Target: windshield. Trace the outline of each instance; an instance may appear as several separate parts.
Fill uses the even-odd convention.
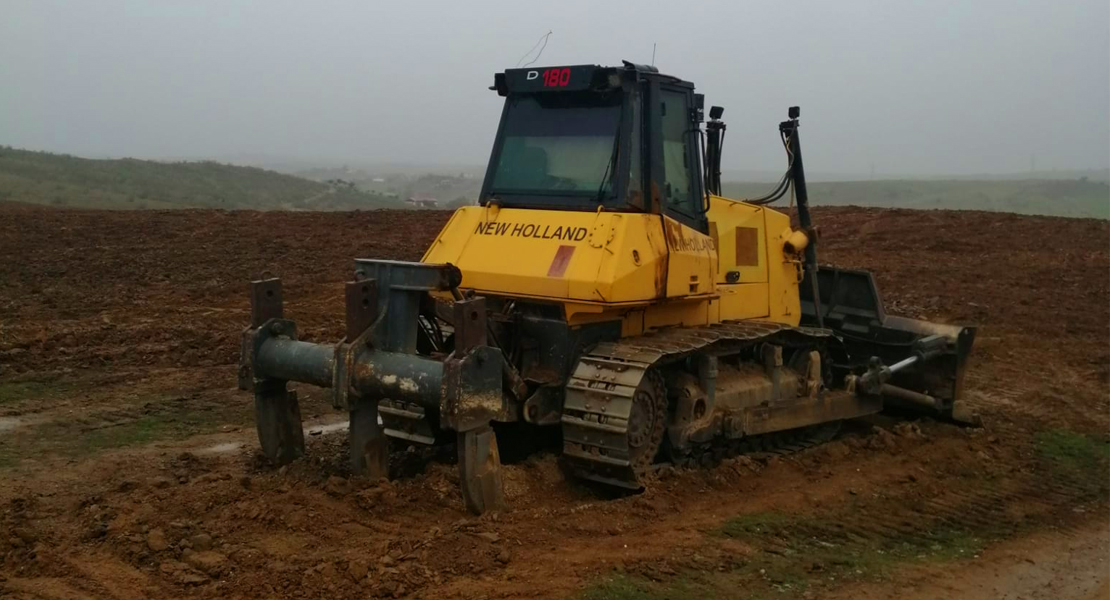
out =
[[[502,131],[503,139],[492,180],[491,192],[509,194],[605,196],[610,192],[613,184],[621,106],[621,94],[587,94],[550,93],[511,97]]]

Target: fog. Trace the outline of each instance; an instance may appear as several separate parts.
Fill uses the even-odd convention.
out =
[[[1107,0],[968,1],[706,2],[606,2],[583,0],[535,3],[480,0],[468,2],[313,2],[204,0],[79,2],[4,0],[0,20],[0,144],[98,157],[211,158],[230,161],[257,156],[356,164],[481,165],[487,160],[502,101],[489,89],[495,72],[515,66],[548,30],[553,32],[536,65],[652,62],[662,71],[693,81],[711,104],[724,105],[728,129],[724,166],[731,170],[778,169],[785,163],[775,130],[789,105],[800,104],[807,168],[828,173],[929,174],[1011,173],[1031,170],[1104,168],[1110,165],[1110,9]]]

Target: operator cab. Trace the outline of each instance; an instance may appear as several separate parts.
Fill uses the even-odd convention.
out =
[[[707,193],[703,182],[701,132],[704,97],[694,93],[693,83],[659,73],[656,68],[625,62],[623,67],[577,66],[513,69],[495,75],[494,89],[506,100],[479,200],[482,205],[562,210],[599,210],[663,214],[707,234]]]

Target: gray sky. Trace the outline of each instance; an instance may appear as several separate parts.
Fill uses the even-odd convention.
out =
[[[806,164],[811,171],[863,173],[950,174],[1026,171],[1034,154],[1038,169],[1104,168],[1110,165],[1110,3],[1106,0],[899,0],[608,2],[600,0],[391,2],[180,0],[116,1],[3,0],[0,21],[0,144],[97,156],[177,157],[265,155],[370,162],[485,164],[502,102],[488,89],[494,72],[513,66],[546,30],[554,32],[538,64],[650,62],[654,41],[660,70],[694,81],[709,103],[724,105],[729,129],[724,159],[727,169],[779,169],[784,163],[775,129],[789,104],[801,104]]]

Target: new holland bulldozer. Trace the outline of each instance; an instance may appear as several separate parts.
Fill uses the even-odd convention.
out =
[[[819,266],[804,174],[797,107],[777,126],[788,164],[779,184],[763,197],[736,201],[721,196],[722,108],[712,106],[705,120],[704,99],[691,82],[660,73],[656,68],[625,62],[621,67],[577,66],[512,69],[496,74],[491,89],[506,100],[478,201],[455,212],[418,263],[356,258],[346,290],[346,337],[332,345],[298,341],[296,324],[283,317],[281,281],[270,277],[250,283],[251,323],[242,334],[239,386],[253,392],[262,453],[279,465],[303,456],[305,443],[296,393],[286,386],[292,380],[330,389],[333,407],[348,412],[352,472],[378,478],[388,474],[389,439],[424,445],[457,445],[462,498],[476,514],[504,504],[496,430],[506,427],[558,428],[563,462],[573,477],[639,490],[662,465],[712,464],[724,456],[757,448],[805,446],[829,438],[840,422],[896,407],[953,419],[975,329],[887,315],[870,272]],[[794,204],[793,216],[767,206],[788,199]]]

